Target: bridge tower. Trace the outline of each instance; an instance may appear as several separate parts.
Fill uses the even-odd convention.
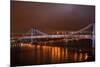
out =
[[[33,43],[37,41],[37,40],[32,38],[33,36],[37,36],[39,34],[36,32],[37,28],[36,27],[32,27],[31,32],[31,43]]]
[[[31,41],[32,43],[37,42],[40,40],[38,39],[33,39],[34,36],[38,36],[47,35],[49,35],[45,33],[41,31],[40,31],[35,27],[34,26],[31,30]]]

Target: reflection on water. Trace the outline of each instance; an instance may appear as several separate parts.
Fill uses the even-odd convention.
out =
[[[11,64],[14,65],[26,65],[33,64],[31,65],[38,64],[44,64],[57,63],[72,62],[73,62],[88,61],[89,57],[92,57],[91,50],[85,51],[80,49],[76,49],[65,47],[61,47],[46,45],[39,45],[25,44],[20,44],[20,48],[18,47],[19,48],[15,48],[16,46],[11,48]]]

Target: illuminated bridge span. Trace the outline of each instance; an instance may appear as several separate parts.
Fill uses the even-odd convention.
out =
[[[74,38],[79,39],[91,39],[92,37],[92,35],[44,35],[40,36],[33,36],[29,37],[31,36],[26,36],[18,39],[21,39],[19,40],[24,39],[36,39],[49,38],[47,39],[51,38],[49,39],[53,38],[51,39],[58,38],[65,38],[69,39],[73,38],[76,39]]]
[[[31,42],[34,42],[34,40],[39,39],[53,39],[51,40],[55,39],[59,39],[62,38],[67,40],[74,39],[94,39],[94,30],[93,28],[92,34],[84,34],[86,35],[82,34],[77,34],[87,30],[88,29],[89,29],[92,25],[94,29],[94,24],[90,24],[85,27],[77,31],[73,32],[69,34],[64,34],[66,33],[62,34],[50,35],[49,35],[43,32],[42,32],[35,28],[33,28],[25,34],[28,35],[26,34],[30,34],[30,36],[24,36],[17,39],[20,40],[31,40]],[[37,42],[38,42],[38,41],[37,40]]]

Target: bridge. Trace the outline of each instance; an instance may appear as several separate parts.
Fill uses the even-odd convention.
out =
[[[85,27],[81,29],[76,31],[70,32],[70,34],[68,34],[65,32],[62,33],[64,34],[53,34],[51,35],[38,30],[38,29],[33,27],[32,29],[27,32],[28,33],[22,34],[25,36],[17,38],[17,39],[21,41],[23,40],[27,40],[33,43],[36,42],[40,41],[44,41],[45,39],[45,41],[50,40],[55,40],[62,39],[66,41],[70,40],[74,40],[85,39],[94,39],[94,24],[90,24]],[[85,34],[82,33],[91,27],[93,26],[93,31],[92,31],[90,35],[90,33],[88,34],[85,33]],[[81,34],[80,35],[80,33],[81,33]],[[27,36],[28,35],[30,36]]]

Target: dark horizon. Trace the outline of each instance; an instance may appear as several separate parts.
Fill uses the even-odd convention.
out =
[[[89,5],[79,5],[69,4],[65,4],[49,3],[35,2],[31,2],[15,1],[11,1],[11,33],[19,33],[26,32],[33,27],[37,27],[40,30],[46,32],[64,31],[68,31],[81,29],[82,28],[88,25],[88,24],[95,23],[95,6]]]

